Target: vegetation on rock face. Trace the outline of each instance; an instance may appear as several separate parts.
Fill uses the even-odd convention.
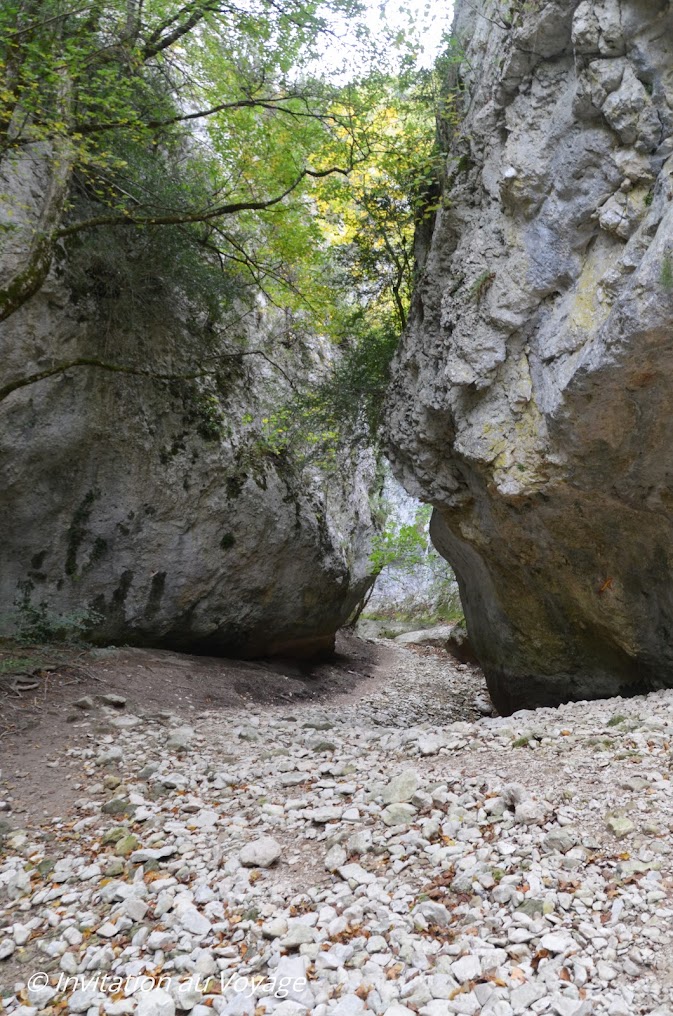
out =
[[[376,444],[390,361],[406,324],[414,278],[414,230],[436,210],[439,155],[434,119],[439,93],[437,72],[415,70],[410,51],[389,61],[359,22],[363,7],[358,0],[247,0],[244,4],[198,0],[106,0],[81,6],[62,0],[11,0],[0,9],[0,316],[6,322],[38,294],[48,277],[71,295],[68,313],[82,322],[82,346],[43,348],[24,377],[18,360],[0,384],[0,398],[63,373],[95,373],[113,391],[121,383],[142,401],[143,384],[150,381],[168,406],[183,407],[184,430],[165,440],[158,457],[166,467],[185,449],[185,436],[235,448],[236,469],[265,489],[270,467],[297,487],[307,465],[312,478],[358,470],[360,446]],[[320,63],[331,37],[344,23],[359,55],[358,72],[322,74]],[[78,578],[78,528],[74,525],[66,570],[68,578]],[[97,542],[98,558],[108,553],[108,537]],[[235,545],[222,536],[221,552]]]
[[[204,336],[203,360],[174,375],[188,380],[213,371],[206,336],[227,308],[261,294],[288,315],[287,346],[307,335],[321,335],[342,348],[330,368],[309,379],[268,424],[269,441],[277,452],[301,435],[322,455],[346,429],[369,440],[377,429],[389,363],[406,322],[413,281],[413,233],[418,221],[432,215],[436,201],[438,73],[414,70],[410,49],[393,66],[365,30],[360,0],[253,1],[244,5],[196,0],[112,0],[79,6],[60,0],[9,0],[0,10],[0,173],[6,184],[30,166],[44,184],[41,208],[27,209],[9,188],[1,230],[13,251],[0,288],[0,320],[8,318],[39,290],[56,261],[75,299],[96,306],[102,333],[153,326],[180,297]],[[316,69],[342,23],[359,51],[359,77],[323,76]],[[109,345],[100,362],[81,358],[74,366],[144,373],[143,366]],[[0,396],[45,377],[41,371],[3,387]],[[158,378],[174,376],[154,364]],[[55,363],[48,376],[69,365]]]
[[[40,286],[51,264],[57,240],[107,225],[127,227],[179,226],[203,251],[273,276],[274,239],[297,213],[296,205],[282,204],[287,194],[301,194],[304,182],[348,171],[365,156],[360,139],[350,127],[349,110],[333,108],[318,84],[287,73],[310,54],[316,39],[326,27],[315,3],[290,2],[281,6],[264,0],[241,7],[220,3],[120,0],[74,8],[60,0],[18,0],[2,6],[0,25],[3,88],[0,98],[0,156],[5,160],[42,151],[48,154],[49,172],[39,222],[24,260],[0,295],[0,314],[6,318]],[[356,11],[355,0],[334,0],[331,8],[351,17]],[[244,240],[253,228],[257,249],[252,261]],[[255,213],[276,208],[273,219],[260,220]]]

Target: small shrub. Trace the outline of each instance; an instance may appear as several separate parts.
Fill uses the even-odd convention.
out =
[[[0,659],[0,675],[4,675],[14,673],[25,670],[27,667],[27,663],[26,658],[16,657],[9,657],[4,659]]]
[[[492,285],[496,277],[496,273],[492,271],[486,270],[479,275],[470,288],[470,296],[475,302],[479,302]]]
[[[103,620],[103,616],[95,611],[87,609],[76,610],[66,614],[59,614],[49,610],[43,605],[37,607],[29,603],[24,603],[2,621],[13,629],[13,638],[18,644],[29,645],[51,643],[78,645],[85,643],[87,634],[93,626]]]

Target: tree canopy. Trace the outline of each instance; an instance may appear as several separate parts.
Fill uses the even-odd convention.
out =
[[[60,246],[95,260],[103,235],[108,253],[132,230],[139,252],[137,257],[170,258],[182,271],[187,291],[206,292],[205,274],[221,271],[223,293],[232,276],[266,294],[275,304],[303,312],[310,328],[349,346],[354,384],[377,386],[406,319],[413,276],[413,227],[419,216],[432,214],[434,165],[437,156],[433,121],[437,84],[433,72],[418,73],[403,61],[393,71],[366,35],[361,0],[187,0],[6,0],[0,11],[0,174],[6,182],[26,161],[36,164],[44,181],[42,204],[33,220],[11,206],[0,230],[13,246],[11,269],[0,281],[0,320],[7,319],[41,288]],[[360,49],[361,73],[349,76],[320,74],[320,64],[343,23]]]

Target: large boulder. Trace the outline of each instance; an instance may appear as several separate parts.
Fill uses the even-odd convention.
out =
[[[445,648],[447,643],[453,632],[455,624],[441,624],[430,628],[403,633],[395,637],[395,642],[400,645],[409,646],[421,646],[437,648]]]
[[[90,291],[74,299],[67,260],[56,268],[41,291],[0,327],[0,529],[0,612],[6,627],[27,625],[32,632],[87,623],[93,640],[244,656],[280,653],[305,655],[332,648],[334,636],[371,585],[369,558],[373,531],[369,496],[375,482],[375,458],[369,450],[341,450],[328,468],[312,466],[303,448],[287,447],[282,438],[283,421],[273,421],[274,409],[287,399],[291,381],[319,369],[327,354],[316,338],[289,350],[281,341],[289,328],[285,318],[259,302],[235,300],[228,327],[212,327],[207,314],[168,291],[156,304],[154,320],[126,322],[103,316],[97,298],[106,286],[110,311],[111,252],[102,250],[108,261],[84,266],[92,281]],[[29,176],[20,208],[39,207],[39,187]]]
[[[454,80],[461,118],[450,139],[443,198],[430,237],[418,234],[422,265],[411,323],[397,360],[388,416],[394,468],[408,489],[434,503],[433,540],[457,573],[470,637],[499,710],[673,686],[673,415],[670,410],[673,353],[673,10],[666,0],[601,0],[600,4],[567,0],[494,7],[483,0],[458,1],[455,34],[465,53]]]

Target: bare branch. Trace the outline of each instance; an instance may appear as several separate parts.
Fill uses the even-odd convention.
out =
[[[195,5],[187,5],[182,11],[186,14],[191,6],[193,9],[187,20],[178,25],[169,34],[162,37],[164,27],[156,31],[142,49],[142,57],[145,62],[171,46],[194,29],[212,9],[211,5],[199,3]]]
[[[14,273],[0,289],[0,321],[7,319],[32,296],[40,289],[48,274],[53,259],[54,237],[62,218],[64,206],[75,162],[75,154],[69,141],[63,139],[54,143],[51,155],[51,173],[45,194],[44,203],[26,255]],[[69,117],[72,103],[72,80],[65,74],[61,74],[59,82],[59,105],[65,120]]]
[[[218,370],[217,365],[185,373],[163,373],[129,365],[109,363],[94,357],[79,357],[43,370],[11,382],[0,389],[0,403],[16,391],[63,373],[68,370],[81,367],[91,367],[119,374],[141,377],[156,381],[194,380],[214,376]],[[229,360],[249,356],[259,356],[264,359],[287,380],[293,388],[294,383],[287,373],[264,350],[242,350],[234,353],[221,354],[218,360]]]
[[[303,96],[290,94],[285,96],[243,99],[225,103],[191,113],[178,115],[161,120],[114,121],[106,123],[80,124],[73,127],[72,132],[85,135],[123,128],[128,129],[142,128],[152,130],[163,128],[179,123],[210,117],[220,112],[228,110],[247,108],[259,108],[287,113],[292,116],[301,117],[311,116],[315,119],[326,120],[331,117],[315,113],[302,113],[298,111],[285,108],[280,104]],[[330,118],[338,122],[334,116]],[[42,126],[37,122],[35,126]]]
[[[336,174],[348,176],[355,164],[355,160],[348,169],[341,167],[331,167],[325,170],[312,170],[305,168],[281,194],[269,199],[241,201],[222,205],[212,209],[166,215],[138,216],[120,214],[99,216],[63,227],[55,235],[61,237],[72,235],[85,229],[101,226],[116,225],[135,226],[174,225],[203,222],[243,211],[262,211],[277,205],[295,190],[306,177],[323,178]]]

